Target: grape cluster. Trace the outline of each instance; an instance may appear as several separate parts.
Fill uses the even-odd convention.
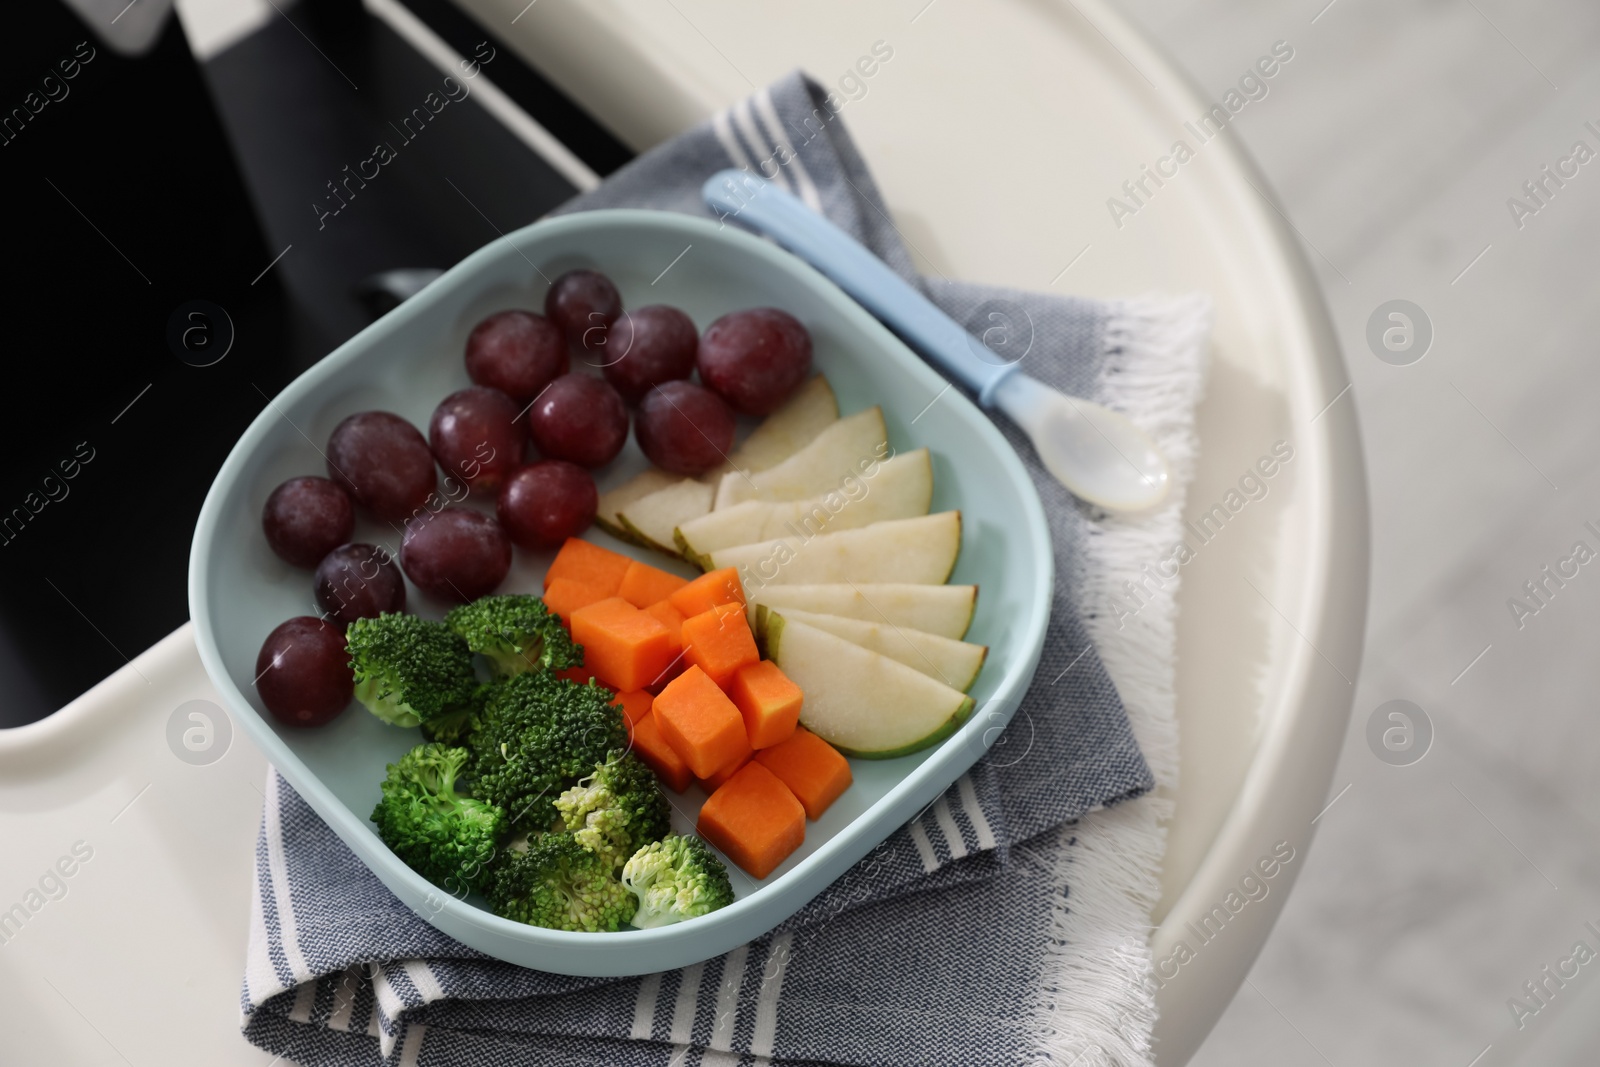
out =
[[[725,314],[700,334],[687,313],[663,304],[625,311],[617,286],[599,271],[580,269],[564,273],[551,284],[541,314],[519,308],[500,311],[479,322],[467,337],[463,361],[472,385],[445,397],[431,414],[427,436],[405,419],[387,411],[356,412],[337,424],[325,448],[328,477],[293,477],[271,491],[261,517],[267,544],[285,563],[314,570],[313,599],[321,615],[293,617],[269,633],[257,661],[257,690],[270,713],[287,725],[318,726],[339,715],[354,691],[343,632],[355,620],[406,609],[405,577],[430,597],[463,604],[496,590],[508,574],[515,547],[548,550],[583,532],[596,517],[599,493],[591,470],[612,462],[626,444],[632,407],[635,436],[644,454],[660,469],[690,478],[719,468],[733,444],[736,414],[765,415],[780,407],[811,372],[811,338],[798,319],[773,307]],[[353,541],[357,510],[400,533],[398,556],[380,545]],[[494,499],[493,515],[461,504],[473,494]],[[573,370],[574,355],[589,369]]]

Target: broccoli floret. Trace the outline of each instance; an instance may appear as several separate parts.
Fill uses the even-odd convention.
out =
[[[389,764],[381,799],[371,815],[381,839],[409,866],[453,894],[482,883],[506,819],[503,809],[471,797],[456,786],[470,755],[466,749],[425,743],[410,750],[397,763]]]
[[[465,642],[441,623],[429,621],[411,614],[388,614],[356,620],[347,630],[347,646],[355,679],[355,697],[379,718],[399,727],[416,726],[470,706],[479,685],[473,669],[471,653]]]
[[[486,705],[494,686],[490,684],[479,685],[470,703],[421,724],[421,732],[427,740],[456,746],[464,745],[481,723]]]
[[[631,753],[617,755],[595,768],[593,773],[561,794],[554,802],[566,828],[584,846],[598,853],[615,867],[619,867],[643,845],[659,840],[670,831],[670,807],[653,771]]]
[[[570,931],[609,932],[618,930],[633,917],[638,902],[616,878],[614,868],[602,857],[579,844],[572,834],[557,832],[534,836],[525,851],[510,849],[501,851],[486,882],[485,893],[497,915],[532,925]]]
[[[640,930],[659,927],[704,915],[733,902],[733,892],[726,868],[706,843],[696,836],[671,835],[646,845],[624,864],[621,881],[638,898],[639,908],[631,921]]]
[[[485,656],[496,676],[502,677],[537,669],[558,670],[583,665],[582,647],[574,644],[558,616],[550,612],[539,598],[529,595],[500,595],[484,597],[453,609],[446,615],[445,622],[472,650]]]
[[[469,746],[475,754],[474,773],[476,794],[504,808],[515,828],[542,831],[552,828],[558,816],[553,802],[567,787],[628,745],[622,710],[613,704],[611,691],[592,683],[581,685],[544,672],[524,672],[495,685]]]

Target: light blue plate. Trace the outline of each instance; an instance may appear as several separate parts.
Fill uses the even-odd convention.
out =
[[[574,975],[632,975],[688,966],[760,936],[787,918],[938,795],[976,760],[1009,721],[1038,664],[1051,603],[1054,557],[1040,502],[1022,464],[988,419],[838,288],[796,258],[746,233],[683,215],[638,211],[598,211],[537,223],[480,250],[306,372],[268,405],[233,449],[207,496],[195,534],[190,567],[190,607],[202,662],[234,716],[281,774],[403,902],[443,931],[472,947],[512,963]],[[368,821],[387,764],[420,740],[418,731],[388,727],[356,704],[326,728],[298,730],[281,726],[266,713],[253,687],[255,659],[266,633],[291,615],[315,614],[309,574],[281,562],[267,547],[259,522],[269,491],[290,476],[327,473],[320,449],[339,420],[360,410],[392,410],[424,429],[437,401],[468,384],[461,357],[469,329],[485,315],[507,307],[541,308],[548,279],[579,265],[603,270],[616,282],[628,307],[664,302],[684,309],[702,327],[725,312],[753,306],[780,306],[805,322],[814,339],[816,368],[829,377],[845,414],[881,403],[895,448],[931,447],[935,474],[934,510],[961,509],[965,542],[951,582],[981,585],[977,611],[968,639],[990,645],[989,659],[972,691],[979,710],[957,734],[933,750],[889,761],[852,761],[855,783],[818,822],[808,824],[804,845],[765,880],[752,880],[730,864],[737,902],[701,919],[661,929],[604,934],[567,933],[520,925],[442,893],[391,854]],[[550,556],[519,552],[504,591],[537,591]],[[602,491],[642,470],[646,463],[633,442],[600,476]],[[702,795],[695,790],[674,799],[676,828],[690,833]],[[355,538],[397,547],[397,530],[362,520]],[[437,619],[446,607],[408,587],[408,609]],[[602,545],[669,567],[662,558],[617,542],[595,529],[587,535]]]

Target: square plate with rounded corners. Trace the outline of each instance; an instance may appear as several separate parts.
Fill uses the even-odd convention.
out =
[[[760,936],[791,915],[944,790],[978,758],[1013,714],[1038,664],[1052,599],[1053,561],[1050,536],[1035,488],[1018,458],[990,420],[833,284],[778,247],[738,230],[677,213],[613,210],[578,214],[537,223],[484,247],[311,368],[268,404],[229,455],[207,496],[193,541],[189,584],[190,606],[202,662],[230,710],[278,771],[399,899],[442,931],[501,960],[554,972],[599,976],[642,974],[691,965]],[[843,414],[881,403],[895,449],[930,446],[935,474],[934,510],[961,509],[964,545],[951,581],[981,586],[969,639],[991,646],[988,660],[971,692],[978,710],[953,737],[925,752],[885,761],[851,760],[856,782],[817,822],[808,823],[804,845],[764,880],[753,880],[729,863],[737,901],[693,921],[651,930],[596,935],[548,930],[501,919],[474,902],[445,895],[391,854],[368,821],[387,765],[420,740],[419,731],[387,726],[355,704],[325,728],[302,730],[281,726],[265,712],[253,688],[255,656],[268,631],[292,615],[313,614],[309,576],[274,557],[260,531],[260,512],[271,489],[288,477],[326,472],[320,446],[343,417],[361,410],[388,409],[424,428],[437,401],[468,384],[461,358],[466,334],[485,315],[507,307],[541,308],[548,279],[580,265],[605,271],[617,284],[628,307],[664,302],[684,309],[701,328],[723,313],[751,306],[778,306],[797,316],[813,334],[815,366],[834,386]],[[503,591],[536,591],[552,554],[519,552]],[[598,474],[603,492],[647,465],[631,440],[621,456]],[[695,788],[674,800],[674,828],[690,833],[702,794]],[[362,518],[355,539],[398,548],[399,530]],[[616,542],[594,527],[585,537],[660,566],[674,567],[665,557]],[[436,619],[448,608],[408,587],[408,609]]]

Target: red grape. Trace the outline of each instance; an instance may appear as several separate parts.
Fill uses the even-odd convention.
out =
[[[519,406],[504,393],[487,387],[476,386],[453,393],[444,399],[435,410],[430,421],[429,440],[434,455],[443,470],[464,480],[472,489],[495,493],[507,474],[523,463],[527,437],[526,429],[519,419]]]
[[[475,326],[467,340],[464,358],[468,375],[475,384],[500,390],[522,405],[530,401],[552,380],[568,368],[567,347],[561,329],[545,317],[523,310],[505,310],[490,316]]]
[[[595,467],[607,463],[619,453],[626,442],[628,427],[628,411],[616,390],[602,379],[579,373],[570,373],[554,380],[534,403],[528,412],[528,423],[534,442],[546,457],[565,460],[587,467]]]
[[[735,426],[735,414],[721,398],[707,389],[689,382],[669,381],[653,388],[640,404],[637,415],[636,434],[640,447],[651,461],[666,471],[687,476],[697,476],[723,463],[732,444]]]
[[[329,438],[326,456],[331,477],[350,491],[356,502],[382,521],[402,521],[423,508],[437,483],[433,454],[419,431],[403,418],[388,412],[372,411],[350,415],[339,424]]]
[[[313,588],[315,602],[329,620],[341,627],[346,627],[357,619],[404,611],[406,597],[404,579],[390,554],[380,547],[362,543],[344,544],[328,553],[317,567]]]
[[[812,341],[804,326],[790,314],[775,308],[756,308],[725,315],[710,325],[699,342],[697,363],[701,381],[741,413],[766,416],[778,408],[809,375],[812,359]]]
[[[518,469],[503,484],[497,502],[497,514],[501,524],[516,545],[533,550],[552,548],[579,534],[589,526],[597,513],[598,493],[593,477],[582,467],[561,460],[543,460]]]
[[[698,336],[693,321],[683,311],[664,305],[651,305],[623,314],[610,329],[603,374],[629,404],[637,404],[654,385],[670,380],[687,379],[695,369]]]
[[[267,542],[277,555],[295,566],[314,567],[329,551],[348,540],[354,528],[354,510],[349,495],[337,484],[321,477],[307,476],[287,480],[274,489],[266,501],[262,521]]]
[[[407,525],[400,553],[400,563],[407,577],[425,592],[439,598],[464,603],[492,592],[507,577],[512,557],[512,544],[496,520],[476,511],[460,507],[448,507],[436,513],[426,513]]]
[[[546,296],[545,315],[560,328],[570,348],[575,351],[598,352],[603,349],[609,328],[622,312],[622,300],[614,284],[605,275],[593,270],[580,269],[567,272],[556,279]]]
[[[354,684],[343,630],[311,615],[288,619],[272,631],[264,641],[256,662],[256,688],[268,711],[283,724],[303,727],[320,726],[334,719],[352,699]]]

